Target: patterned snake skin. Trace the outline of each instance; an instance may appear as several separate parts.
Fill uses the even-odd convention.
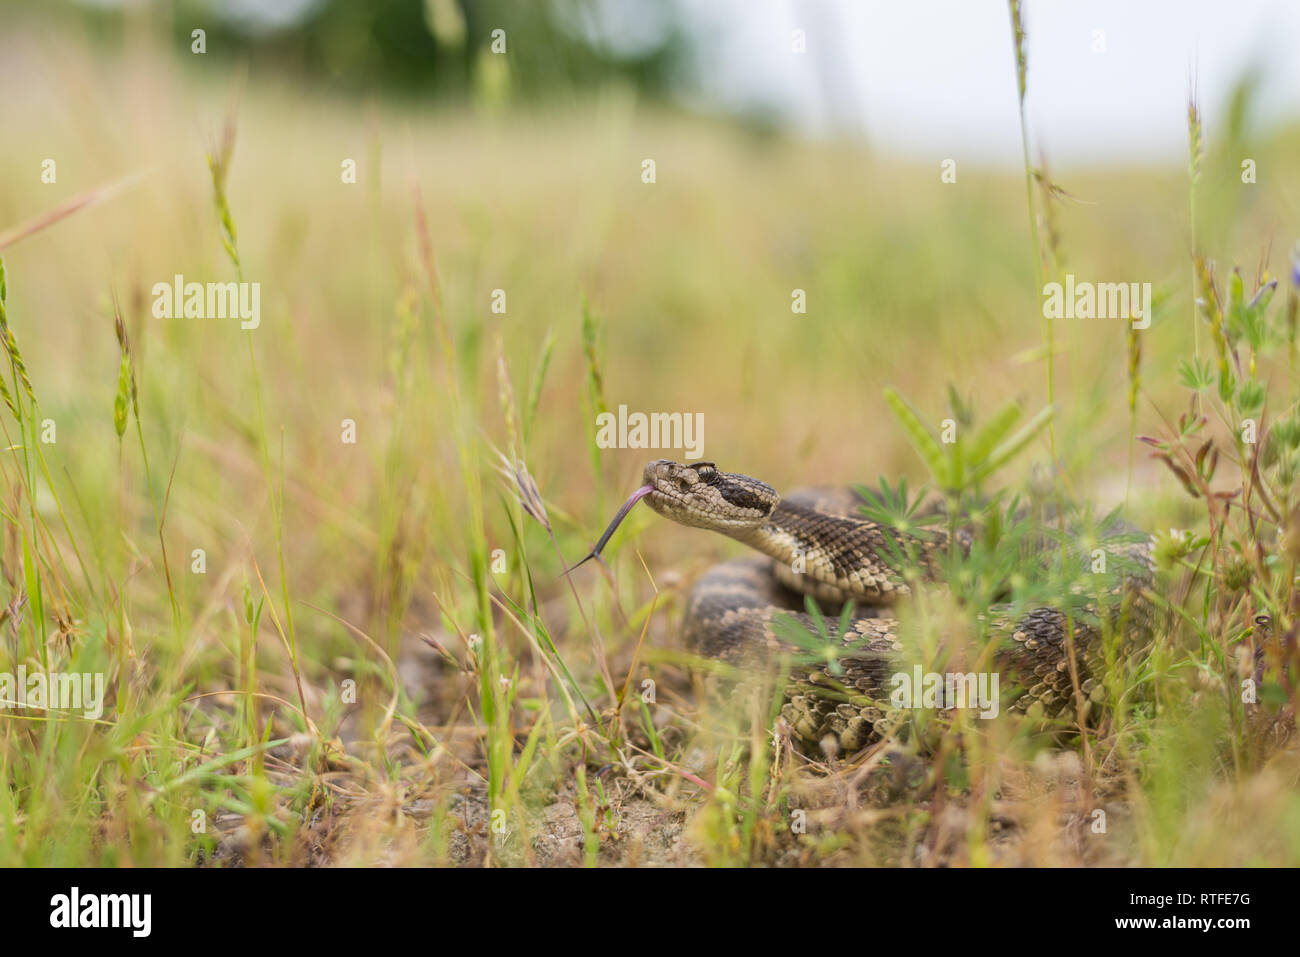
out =
[[[921,655],[907,654],[895,608],[913,592],[887,558],[905,544],[920,566],[923,581],[935,582],[949,543],[943,533],[908,536],[861,516],[861,500],[848,490],[808,490],[783,498],[768,485],[746,475],[721,472],[711,463],[680,464],[660,459],[647,464],[641,493],[654,511],[681,524],[720,532],[768,556],[736,559],[713,567],[696,582],[688,602],[684,627],[687,644],[700,654],[745,666],[771,660],[774,652],[805,652],[791,673],[782,715],[799,738],[824,750],[851,754],[899,726],[897,699],[890,696],[903,674],[911,674]],[[1070,626],[1059,608],[993,605],[979,616],[994,650],[981,669],[977,651],[949,669],[958,675],[986,671],[986,680],[997,674],[1001,710],[1068,719],[1100,705],[1108,648],[1113,663],[1139,660],[1151,617],[1145,593],[1152,577],[1149,544],[1135,544],[1106,548],[1126,557],[1115,564],[1127,570],[1104,581],[1102,603],[1085,596],[1075,605]],[[808,594],[825,610],[832,640],[839,642],[838,669],[809,662],[806,645],[794,648],[774,622],[783,613],[815,635],[813,618],[800,610]],[[837,634],[839,605],[852,600],[856,614],[843,634]]]

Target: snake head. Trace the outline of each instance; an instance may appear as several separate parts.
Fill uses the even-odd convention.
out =
[[[780,501],[780,496],[772,487],[744,474],[722,472],[711,462],[681,464],[666,460],[655,460],[646,465],[643,484],[651,489],[644,499],[655,512],[680,524],[725,532],[757,527],[769,517]]]

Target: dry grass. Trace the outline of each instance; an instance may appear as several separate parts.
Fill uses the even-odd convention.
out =
[[[949,381],[988,411],[1013,398],[1045,402],[1034,248],[1019,174],[961,165],[957,184],[852,145],[796,143],[653,111],[613,91],[550,114],[419,113],[380,102],[340,102],[250,76],[233,114],[230,91],[151,53],[121,60],[83,43],[18,30],[0,40],[0,76],[48,78],[4,99],[0,234],[103,185],[138,175],[133,187],[6,248],[7,315],[34,391],[7,430],[0,480],[4,493],[5,661],[107,672],[112,696],[100,723],[7,713],[0,717],[0,864],[761,863],[1295,864],[1300,861],[1300,800],[1294,744],[1247,749],[1210,656],[1181,626],[1163,637],[1156,709],[1099,729],[1088,749],[1055,747],[1008,726],[939,758],[873,751],[828,767],[768,737],[769,692],[719,710],[684,660],[676,626],[691,577],[730,547],[636,511],[609,548],[612,579],[590,565],[566,583],[560,571],[582,555],[640,473],[646,451],[590,452],[595,407],[704,412],[706,457],[783,487],[921,473],[880,392],[893,384],[936,419]],[[1136,424],[1129,421],[1129,343],[1124,323],[1062,321],[1055,327],[1059,480],[1151,529],[1204,524],[1176,481],[1130,447],[1186,405],[1176,360],[1191,351],[1186,172],[1136,169],[1107,174],[1052,172],[1087,203],[1059,205],[1055,225],[1076,274],[1152,281],[1169,292],[1168,313],[1144,337]],[[1202,245],[1249,264],[1273,237],[1273,271],[1285,273],[1283,224],[1299,212],[1282,175],[1233,190],[1234,158],[1209,150],[1203,164]],[[221,158],[229,116],[238,124],[223,186],[244,278],[262,283],[262,327],[150,315],[154,282],[233,280],[205,153]],[[496,448],[528,464],[541,505],[498,474]],[[125,343],[130,342],[125,429],[112,429]],[[1255,144],[1252,155],[1284,164],[1297,139]],[[1016,485],[1046,453],[1040,444],[1002,480]],[[791,289],[808,290],[808,315],[790,314]],[[58,183],[40,184],[43,158],[57,158]],[[340,183],[342,159],[358,160],[358,183]],[[642,158],[657,160],[658,183],[640,183]],[[43,419],[57,422],[57,442],[39,442]],[[496,288],[507,291],[506,315],[489,311]],[[357,444],[341,442],[343,419],[355,421]],[[656,682],[656,704],[638,698],[645,678]]]

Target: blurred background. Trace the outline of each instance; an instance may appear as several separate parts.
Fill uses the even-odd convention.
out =
[[[137,0],[6,0],[0,7],[14,14],[38,11],[46,29],[77,27],[111,45],[137,20],[183,64],[220,71],[237,64],[335,93],[394,95],[419,103],[564,102],[611,84],[635,89],[639,96],[688,110],[811,135],[855,137],[917,157],[952,148],[1016,166],[1021,161],[1014,89],[1005,82],[1011,43],[999,3],[940,0],[919,4],[839,0],[669,0],[648,5],[627,0],[549,0],[525,5],[498,0],[182,0],[166,4]],[[1177,160],[1186,147],[1179,109],[1194,85],[1208,117],[1218,117],[1243,83],[1255,92],[1260,121],[1284,124],[1300,106],[1300,68],[1293,54],[1300,12],[1284,0],[1248,0],[1227,10],[1212,0],[1171,5],[1076,1],[1034,5],[1029,49],[1037,54],[1029,110],[1035,141],[1077,161]],[[185,57],[194,27],[207,31],[210,57],[200,61]],[[494,28],[520,41],[506,58],[490,56]],[[21,43],[25,33],[10,31],[10,44]]]

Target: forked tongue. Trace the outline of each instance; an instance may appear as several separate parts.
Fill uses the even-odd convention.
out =
[[[618,527],[638,501],[653,491],[653,485],[647,485],[636,490],[622,506],[611,521],[591,551],[580,561],[566,570],[564,575],[567,575],[593,558],[601,558],[600,554],[603,549]]]

